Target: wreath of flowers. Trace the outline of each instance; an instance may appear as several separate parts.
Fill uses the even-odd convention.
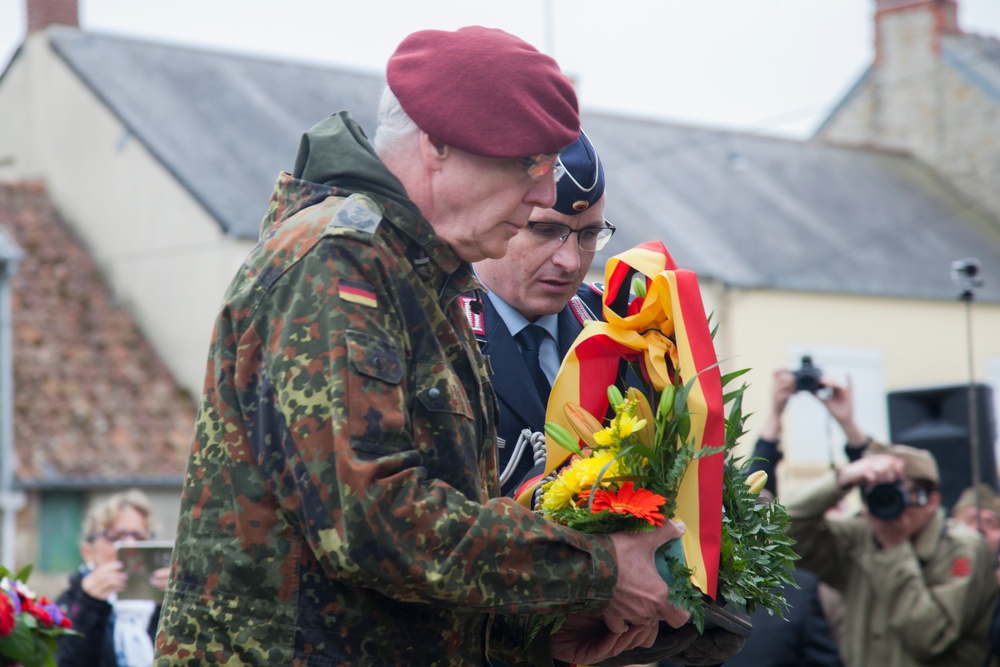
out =
[[[782,588],[786,585],[796,586],[790,574],[798,557],[791,548],[794,542],[788,535],[789,519],[783,505],[759,499],[768,476],[762,470],[748,475],[749,460],[743,460],[734,452],[741,436],[745,434],[742,401],[746,383],[727,393],[726,386],[749,371],[745,369],[721,376],[723,405],[729,407],[725,419],[725,441],[718,446],[698,446],[692,432],[692,412],[688,399],[697,378],[683,379],[669,362],[670,382],[660,392],[653,389],[638,363],[631,363],[644,388],[628,387],[624,395],[616,384],[607,388],[611,416],[606,424],[576,403],[568,402],[561,407],[572,430],[554,422],[545,423],[546,439],[569,451],[571,459],[541,485],[535,509],[551,520],[583,532],[605,534],[618,531],[651,531],[675,515],[680,486],[692,460],[721,454],[724,458],[722,469],[722,527],[719,554],[717,605],[730,604],[747,615],[759,607],[782,617],[787,607]],[[703,633],[705,625],[705,604],[712,601],[694,586],[678,540],[660,548],[658,569],[670,586],[670,603],[691,612],[693,622]],[[645,281],[637,277],[632,290],[641,298],[644,294]]]

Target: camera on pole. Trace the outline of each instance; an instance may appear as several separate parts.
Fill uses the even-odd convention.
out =
[[[961,300],[971,300],[974,293],[975,288],[982,286],[983,281],[980,275],[980,262],[976,259],[970,258],[954,260],[951,265],[951,275],[953,282],[961,288],[962,292],[960,296]]]

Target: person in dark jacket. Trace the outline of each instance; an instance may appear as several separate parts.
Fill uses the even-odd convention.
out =
[[[114,495],[93,506],[84,523],[80,552],[84,565],[69,578],[69,586],[56,600],[64,615],[71,619],[78,634],[68,634],[58,637],[56,660],[58,667],[150,667],[153,657],[153,640],[159,618],[159,604],[152,600],[119,600],[117,594],[125,588],[127,576],[116,554],[115,542],[128,543],[149,540],[152,536],[152,509],[148,497],[136,488]],[[168,570],[164,568],[155,572],[150,583],[161,592],[166,586]]]
[[[544,447],[537,451],[535,436],[541,436],[549,389],[563,357],[588,321],[603,320],[602,306],[603,294],[600,286],[583,282],[598,250],[604,247],[616,229],[605,217],[605,176],[599,154],[585,132],[559,155],[557,195],[554,205],[532,209],[527,226],[511,239],[505,257],[475,262],[476,275],[488,290],[487,295],[465,294],[462,304],[484,355],[489,358],[493,373],[491,379],[499,404],[498,449],[503,495],[516,497],[518,490],[544,472]],[[630,650],[599,664],[609,666],[648,663],[667,654],[694,666],[720,661],[738,651],[743,639],[720,628],[699,637],[691,624],[675,630],[663,623],[653,646]],[[541,332],[541,346],[523,340],[524,331],[533,327]],[[639,378],[627,376],[626,383],[640,387]]]

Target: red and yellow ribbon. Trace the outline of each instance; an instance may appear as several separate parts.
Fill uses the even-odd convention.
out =
[[[615,383],[620,360],[639,361],[644,373],[657,392],[670,383],[669,369],[677,369],[685,383],[695,380],[687,401],[695,447],[723,447],[725,438],[721,376],[695,273],[677,268],[661,242],[647,242],[614,257],[607,263],[603,321],[585,326],[565,358],[553,385],[545,419],[573,430],[562,409],[567,402],[576,403],[600,419],[608,410],[607,386]],[[716,593],[722,522],[723,453],[693,460],[680,486],[675,519],[685,522],[687,530],[682,540],[687,564],[692,570],[692,584],[714,599]],[[623,318],[610,307],[628,296],[631,278],[637,271],[647,277],[647,295],[633,300]],[[569,455],[561,447],[546,447],[546,476],[561,465]],[[517,497],[522,504],[529,504],[537,481]]]

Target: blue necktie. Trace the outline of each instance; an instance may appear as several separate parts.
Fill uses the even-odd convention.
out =
[[[548,379],[540,367],[539,358],[539,350],[542,342],[548,334],[545,329],[537,325],[529,324],[520,331],[516,336],[521,347],[523,357],[531,377],[544,406],[547,404],[551,388]]]

